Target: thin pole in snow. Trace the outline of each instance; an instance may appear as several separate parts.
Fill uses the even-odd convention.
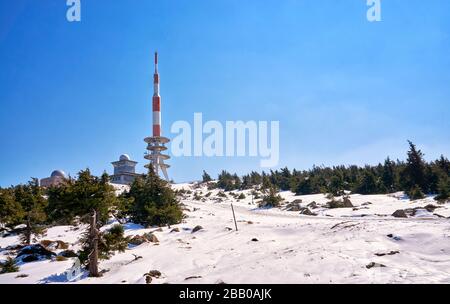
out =
[[[235,225],[236,231],[238,231],[237,222],[236,221],[234,209],[233,205],[231,202],[231,207],[233,215]]]

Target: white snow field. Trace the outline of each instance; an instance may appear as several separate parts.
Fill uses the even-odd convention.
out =
[[[173,188],[193,190],[191,195],[186,194],[181,201],[185,206],[186,219],[180,224],[154,232],[160,242],[143,244],[114,255],[110,260],[101,261],[99,270],[106,270],[101,278],[87,278],[85,271],[78,277],[69,281],[65,272],[71,268],[74,258],[66,261],[47,260],[21,264],[19,272],[0,275],[0,283],[78,283],[82,284],[103,283],[130,284],[138,283],[146,284],[144,275],[151,270],[159,270],[163,275],[159,278],[154,278],[151,284],[166,283],[327,283],[450,283],[450,204],[439,205],[431,197],[412,202],[398,193],[394,195],[351,195],[350,199],[355,208],[328,209],[323,206],[329,200],[323,195],[296,196],[289,192],[282,192],[281,196],[288,202],[301,198],[303,207],[315,200],[319,208],[310,210],[318,216],[309,216],[282,209],[259,209],[248,191],[233,191],[238,194],[244,193],[247,198],[237,201],[228,192],[222,203],[218,201],[217,190],[208,191],[205,186],[197,188],[195,184],[177,184]],[[62,240],[71,244],[70,249],[76,250],[80,247],[77,241],[86,227],[57,226],[49,229],[41,239],[50,240]],[[5,247],[19,243],[17,236],[0,237],[0,260],[4,260],[8,253]],[[141,235],[157,228],[146,229],[136,224],[126,224],[126,235]],[[395,210],[417,208],[415,215],[405,218],[395,218],[391,215]],[[234,206],[239,231],[235,231],[232,213],[230,206],[231,201]],[[432,212],[419,208],[431,204],[439,207]],[[193,195],[196,191],[202,194],[202,200],[194,200]],[[191,229],[200,224],[204,229],[193,233]],[[170,232],[175,227],[179,227],[179,232]]]

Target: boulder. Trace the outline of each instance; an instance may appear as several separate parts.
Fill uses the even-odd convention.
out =
[[[194,227],[192,231],[192,233],[194,233],[198,231],[203,230],[203,227],[199,225],[198,225]]]
[[[148,276],[156,278],[159,278],[161,276],[161,272],[157,270],[152,270],[150,271],[145,275]]]
[[[69,245],[69,244],[60,240],[53,241],[49,240],[42,240],[40,243],[41,245],[50,250],[64,249],[68,249]]]
[[[259,240],[256,238],[254,238],[250,241],[254,242],[258,242]]]
[[[24,258],[31,255],[37,257],[38,259],[42,257],[43,258],[52,258],[50,257],[55,256],[57,255],[53,252],[47,249],[43,246],[39,244],[34,244],[36,245],[30,245],[25,247],[20,250],[16,257],[17,258],[23,257]]]
[[[301,211],[301,206],[299,205],[303,202],[302,201],[301,199],[296,199],[298,200],[294,200],[294,201],[287,204],[285,209],[287,210],[285,211],[291,211],[296,212]]]
[[[376,267],[386,267],[385,265],[373,262],[372,262],[367,265],[366,266],[367,269],[370,269]]]
[[[405,211],[400,209],[401,210],[396,210],[392,215],[393,217],[400,218],[407,218],[407,215]]]
[[[68,258],[72,258],[77,257],[79,256],[72,250],[66,250],[61,252],[60,251],[59,256],[60,256]]]
[[[352,208],[354,207],[349,198],[350,197],[345,196],[343,199],[343,204],[344,208]]]
[[[169,232],[171,233],[176,232],[180,232],[179,228],[174,228]]]
[[[436,209],[440,207],[430,204],[427,205],[423,208],[425,209],[429,212],[434,212],[435,208]]]
[[[311,216],[315,216],[318,215],[314,213],[309,210],[309,208],[303,207],[302,209],[301,207],[300,214],[303,215]]]
[[[16,257],[16,259],[20,260],[25,263],[37,261],[45,259],[50,259],[54,256],[56,256],[56,254],[39,244],[35,244],[37,245],[30,245],[25,247],[20,250]]]
[[[137,235],[133,236],[129,241],[128,240],[129,244],[137,246],[147,242],[147,240],[144,236]]]
[[[317,209],[318,207],[317,203],[314,201],[310,203],[306,206],[312,209]]]
[[[148,234],[144,234],[144,236],[147,240],[148,241],[154,243],[158,243],[159,241],[157,237],[152,233],[146,233]]]

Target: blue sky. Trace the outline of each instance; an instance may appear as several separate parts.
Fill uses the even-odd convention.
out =
[[[193,112],[202,112],[205,120],[280,120],[280,166],[303,169],[318,165],[377,163],[387,157],[405,159],[408,138],[414,141],[430,160],[450,153],[450,109],[450,2],[446,0],[382,0],[382,22],[371,23],[366,20],[366,0],[188,0],[156,1],[82,0],[82,22],[67,23],[65,0],[0,0],[0,187],[25,182],[31,177],[46,177],[54,169],[61,169],[73,175],[87,166],[96,174],[113,171],[110,163],[126,152],[139,162],[138,170],[143,172],[145,144],[142,139],[151,133],[152,52],[159,50],[164,134],[171,138],[170,127],[177,120],[193,121]],[[221,158],[187,157],[171,159],[170,176],[178,182],[199,179],[203,168],[213,175],[224,169],[241,174],[259,169],[259,158]]]

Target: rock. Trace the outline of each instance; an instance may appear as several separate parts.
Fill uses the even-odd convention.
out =
[[[27,263],[31,262],[38,261],[40,260],[40,256],[32,254],[31,255],[27,255],[22,257],[22,262]]]
[[[201,276],[192,276],[185,278],[185,280],[198,279],[203,277]]]
[[[258,242],[259,240],[256,238],[254,238],[250,241],[254,242]]]
[[[149,242],[156,243],[160,242],[159,241],[158,238],[152,233],[147,233],[142,236]]]
[[[198,231],[203,230],[203,227],[199,225],[198,225],[194,227],[192,231],[192,233],[194,233]]]
[[[372,205],[372,203],[370,202],[366,202],[361,205],[364,206]]]
[[[385,265],[373,262],[372,262],[367,265],[366,266],[367,269],[370,269],[376,267],[386,267]]]
[[[43,246],[39,244],[34,244],[36,245],[30,245],[25,247],[20,250],[16,257],[16,258],[20,258],[23,262],[28,263],[26,262],[31,262],[43,259],[49,259],[53,256],[57,255],[53,252],[47,249]]]
[[[153,278],[158,278],[162,275],[160,271],[156,270],[153,270],[149,271],[146,275],[146,276],[155,277]]]
[[[294,200],[294,201],[287,204],[285,210],[287,211],[291,211],[296,212],[301,211],[301,207],[300,205],[302,202],[302,200],[298,199],[296,200]]]
[[[147,242],[147,239],[145,237],[138,235],[136,235],[132,237],[128,242],[129,244],[137,246]]]
[[[393,255],[398,254],[401,252],[397,251],[391,251],[388,253],[375,253],[376,256],[380,256]]]
[[[72,250],[66,250],[59,253],[59,256],[62,256],[67,258],[71,258],[78,257],[78,255]]]
[[[400,209],[400,210],[395,211],[392,215],[393,216],[397,218],[407,218],[407,215],[405,211]]]
[[[55,241],[47,240],[42,240],[40,243],[41,245],[50,250],[63,249],[68,249],[69,245],[69,244],[60,240]]]
[[[247,224],[255,224],[251,221],[247,221]]]
[[[169,232],[171,233],[176,232],[180,232],[179,228],[174,228]]]
[[[317,203],[314,201],[310,203],[306,206],[312,209],[317,209],[318,207]]]
[[[152,280],[152,277],[148,275],[145,276],[146,282],[146,284],[151,284]]]
[[[234,230],[233,229],[229,227],[226,227],[225,230],[230,231]]]
[[[435,209],[440,208],[440,207],[430,204],[427,205],[423,208],[425,209],[429,212],[434,212]]]
[[[314,213],[309,210],[308,208],[304,207],[302,209],[301,207],[300,214],[310,216],[315,216],[318,215]]]
[[[349,198],[350,197],[345,196],[343,199],[343,204],[344,208],[352,208],[354,207]]]

